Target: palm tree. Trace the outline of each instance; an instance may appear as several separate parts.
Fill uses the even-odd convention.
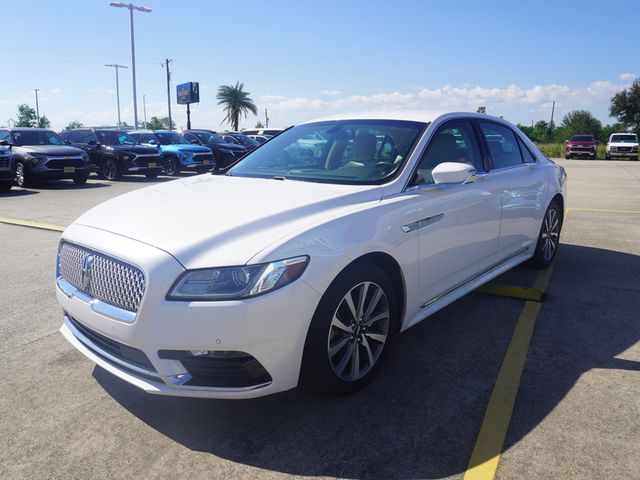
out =
[[[219,87],[216,97],[219,105],[225,105],[224,109],[226,113],[225,121],[232,125],[233,131],[238,131],[240,117],[243,113],[245,117],[250,110],[256,116],[258,111],[256,106],[253,101],[249,96],[249,92],[243,91],[243,84],[237,81],[235,86],[229,85],[223,85]]]

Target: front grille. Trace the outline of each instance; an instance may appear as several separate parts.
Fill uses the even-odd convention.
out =
[[[149,162],[153,162],[156,163],[156,167],[161,167],[163,163],[162,157],[159,155],[152,155],[146,156],[136,156],[134,160],[135,164],[140,167],[148,167]]]
[[[93,330],[82,324],[68,315],[69,322],[97,348],[129,364],[155,372],[156,370],[149,360],[145,353],[138,349],[125,345],[107,337]],[[100,354],[100,352],[95,350],[92,346],[85,343],[85,346],[92,349],[95,353]]]
[[[9,157],[0,157],[0,168],[9,168]]]
[[[194,154],[192,158],[194,162],[203,163],[206,159],[210,163],[214,162],[213,161],[213,155],[211,154]]]
[[[84,163],[81,158],[50,158],[45,164],[48,168],[55,169],[61,169],[65,167],[74,167],[78,168],[83,167]]]
[[[145,280],[143,272],[135,266],[109,256],[69,243],[65,242],[60,249],[59,256],[59,274],[76,288],[93,298],[132,312],[137,312],[145,290]],[[83,286],[83,267],[89,270],[84,274],[89,277],[87,287]],[[92,257],[92,262],[86,261],[87,257]]]
[[[617,147],[617,151],[622,152],[627,152],[631,151],[631,148],[629,147]]]

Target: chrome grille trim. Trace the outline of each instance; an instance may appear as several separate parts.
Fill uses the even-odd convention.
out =
[[[93,299],[133,313],[137,312],[146,287],[144,274],[141,269],[131,264],[115,258],[72,243],[64,242],[60,248],[58,256],[58,275],[80,292]],[[88,254],[94,258],[90,266],[88,283],[83,287],[83,263]]]

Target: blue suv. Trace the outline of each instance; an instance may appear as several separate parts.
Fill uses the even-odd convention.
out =
[[[160,149],[164,160],[164,167],[166,175],[177,175],[184,170],[190,170],[202,173],[216,168],[212,152],[210,148],[198,145],[191,144],[183,135],[170,130],[139,130],[128,133],[137,141],[142,144],[156,147]]]

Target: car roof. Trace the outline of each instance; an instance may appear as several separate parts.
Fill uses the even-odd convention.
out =
[[[153,130],[145,129],[140,129],[136,130],[129,131],[126,133],[154,133],[154,131]]]
[[[12,128],[7,128],[7,130],[12,131],[52,131],[54,130],[50,128],[22,127],[10,127]]]

